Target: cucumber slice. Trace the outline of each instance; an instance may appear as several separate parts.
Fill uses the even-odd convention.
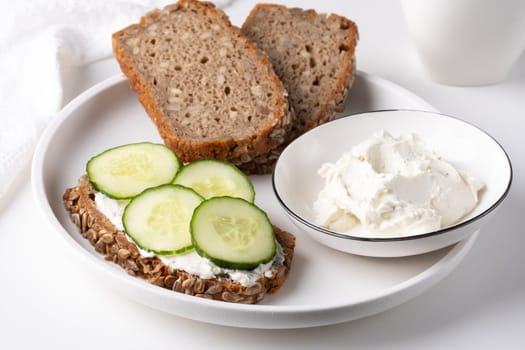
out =
[[[140,193],[147,188],[154,187],[172,182],[182,165],[178,157],[167,146],[147,142],[124,145],[109,149],[91,158],[86,165],[86,170],[89,178],[95,189],[114,199],[129,199]]]
[[[275,236],[273,228],[265,212],[249,202],[240,198],[226,197],[214,197],[203,202],[195,209],[190,227],[193,246],[198,254],[209,259],[217,265],[224,268],[250,270],[255,268],[260,264],[268,262],[274,257],[276,250]]]
[[[125,208],[122,220],[126,232],[139,247],[160,255],[168,255],[181,253],[192,249],[192,241],[189,229],[191,218],[195,209],[204,199],[193,190],[179,185],[167,184],[146,190],[132,199]]]
[[[232,164],[216,160],[199,160],[186,165],[182,168],[175,178],[174,183],[190,187],[206,199],[213,197],[226,196],[242,198],[250,202],[254,202],[255,193],[254,188],[248,177]]]

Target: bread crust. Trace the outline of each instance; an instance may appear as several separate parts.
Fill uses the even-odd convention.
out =
[[[274,137],[277,130],[279,134],[286,134],[290,132],[295,115],[288,105],[287,92],[282,83],[273,70],[270,62],[265,53],[258,49],[256,45],[245,37],[240,31],[232,25],[224,12],[214,7],[212,3],[202,2],[191,0],[181,0],[177,3],[167,6],[161,10],[155,10],[142,17],[139,23],[131,25],[113,34],[112,41],[114,55],[120,66],[122,71],[129,81],[131,88],[135,91],[140,102],[149,116],[156,126],[166,145],[172,149],[185,163],[199,159],[216,159],[233,162],[238,165],[251,161],[259,155],[267,153],[284,142],[283,137]],[[165,15],[175,11],[184,11],[188,9],[195,9],[204,13],[206,17],[225,25],[227,29],[225,34],[237,40],[241,39],[245,41],[244,52],[257,66],[264,67],[266,75],[263,79],[270,81],[274,88],[271,93],[276,97],[276,102],[268,116],[272,121],[256,132],[248,132],[241,138],[230,137],[219,139],[194,139],[182,136],[173,129],[162,109],[155,100],[152,85],[144,79],[139,68],[134,64],[132,56],[127,53],[121,40],[131,31],[139,29]]]
[[[105,260],[114,262],[126,270],[128,274],[142,278],[155,285],[178,292],[205,298],[228,302],[252,304],[260,302],[267,293],[273,293],[281,288],[291,267],[295,245],[295,236],[274,226],[276,238],[283,250],[284,259],[283,263],[275,261],[271,268],[272,272],[272,277],[261,276],[255,284],[246,287],[226,277],[219,277],[211,279],[204,279],[181,270],[172,270],[156,257],[142,257],[137,246],[132,242],[128,240],[124,232],[118,230],[104,215],[97,211],[94,200],[95,191],[86,175],[82,175],[78,181],[77,186],[66,189],[63,199],[66,210],[70,212],[71,219],[78,228],[83,237],[88,239],[97,252],[102,254]]]

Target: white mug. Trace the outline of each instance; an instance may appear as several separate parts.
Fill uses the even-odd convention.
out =
[[[487,85],[503,81],[513,65],[525,49],[525,0],[401,0],[408,28],[421,60],[431,78],[437,82],[452,85]]]

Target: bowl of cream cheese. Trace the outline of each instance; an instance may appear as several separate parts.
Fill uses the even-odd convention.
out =
[[[379,257],[396,257],[420,254],[446,247],[462,240],[479,231],[495,212],[508,193],[512,180],[512,169],[509,157],[499,143],[484,131],[460,119],[433,112],[410,110],[389,110],[356,114],[324,124],[306,133],[291,143],[283,152],[277,162],[272,178],[273,189],[278,200],[293,223],[316,241],[335,249],[354,254]]]

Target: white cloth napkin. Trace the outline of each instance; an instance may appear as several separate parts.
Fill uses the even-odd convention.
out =
[[[4,14],[0,28],[0,123],[0,206],[19,173],[28,165],[39,136],[46,125],[62,107],[62,86],[74,76],[68,76],[66,67],[86,64],[111,55],[111,33],[137,21],[144,14],[151,9],[161,7],[176,0],[19,0],[15,1],[0,1],[0,13]],[[213,2],[219,7],[226,7],[232,1],[221,0]]]

